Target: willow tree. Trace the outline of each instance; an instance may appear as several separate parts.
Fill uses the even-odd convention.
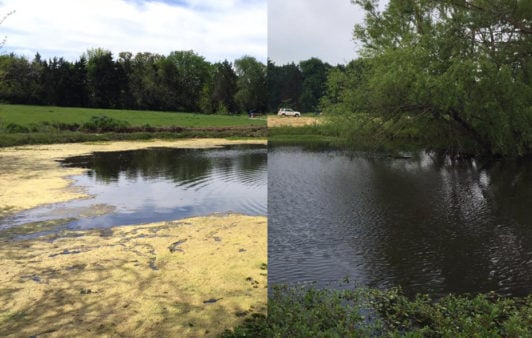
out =
[[[365,12],[365,23],[355,26],[354,36],[362,45],[361,54],[365,64],[363,82],[346,81],[341,97],[347,97],[352,99],[341,101],[347,111],[367,113],[378,118],[383,124],[398,123],[406,119],[422,121],[422,132],[428,135],[437,135],[449,144],[462,142],[464,136],[474,144],[477,151],[494,155],[522,155],[532,152],[532,3],[528,0],[390,0],[384,11],[379,12],[377,0],[353,0],[355,4],[363,8]]]

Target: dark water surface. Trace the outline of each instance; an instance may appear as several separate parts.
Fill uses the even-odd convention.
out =
[[[30,224],[39,224],[45,221],[60,223],[60,228],[78,229],[99,228],[178,219],[215,213],[235,212],[251,215],[266,215],[267,187],[267,148],[263,146],[232,146],[216,149],[190,149],[154,148],[139,150],[115,152],[98,152],[91,155],[68,158],[61,162],[63,166],[88,168],[84,175],[74,176],[75,185],[83,187],[93,198],[49,205],[30,210],[0,221],[0,229],[19,227]]]
[[[321,285],[342,281],[346,276],[364,285],[382,288],[401,286],[406,294],[427,293],[438,296],[448,293],[484,292],[493,290],[505,295],[524,295],[532,292],[532,160],[483,163],[473,160],[452,163],[446,158],[420,154],[412,158],[391,158],[348,154],[332,151],[305,151],[299,148],[270,148],[268,160],[269,284],[316,282]]]

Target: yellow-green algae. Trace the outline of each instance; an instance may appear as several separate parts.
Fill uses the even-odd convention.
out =
[[[0,249],[2,272],[0,276],[0,336],[78,337],[99,335],[144,337],[151,336],[215,336],[225,329],[234,327],[248,314],[266,311],[267,279],[264,264],[267,259],[266,218],[230,214],[194,218],[178,221],[112,228],[112,233],[95,230],[65,234],[59,238],[50,236],[36,239],[3,243]]]
[[[148,337],[153,336],[186,337],[213,336],[240,323],[245,316],[258,312],[265,313],[267,293],[266,285],[267,235],[266,218],[230,214],[200,217],[177,221],[112,228],[108,230],[70,231],[38,238],[19,241],[3,241],[0,246],[0,305],[0,336],[78,337],[111,336]],[[244,142],[215,139],[142,142],[113,142],[98,144],[64,144],[0,149],[0,217],[22,210],[45,204],[87,197],[82,190],[72,188],[67,176],[81,173],[82,169],[59,167],[57,159],[98,151],[130,150],[151,147],[203,148]],[[266,143],[261,140],[244,143]]]

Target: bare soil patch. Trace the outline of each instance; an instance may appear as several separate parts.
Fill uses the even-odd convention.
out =
[[[300,126],[319,124],[323,122],[323,117],[319,116],[310,116],[292,117],[286,116],[288,117],[283,117],[275,115],[268,116],[267,124],[269,128],[272,127],[290,126],[295,127],[302,127]]]

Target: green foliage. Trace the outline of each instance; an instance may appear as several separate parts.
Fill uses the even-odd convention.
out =
[[[103,107],[113,108],[117,108],[121,107],[120,102],[121,91],[126,87],[126,76],[123,69],[119,65],[114,62],[112,52],[98,48],[87,51],[88,56],[87,67],[87,82],[89,101],[90,107],[105,108]]]
[[[429,146],[448,144],[449,148],[493,155],[524,156],[532,151],[532,113],[531,56],[529,52],[532,41],[531,12],[521,1],[509,0],[490,2],[477,0],[463,2],[426,0],[422,1],[405,1],[391,0],[382,13],[378,11],[376,0],[354,0],[366,13],[365,24],[355,26],[355,37],[363,43],[362,58],[351,63],[348,67],[330,72],[327,83],[327,94],[321,103],[323,109],[337,115],[357,115],[356,119],[344,116],[339,122],[354,121],[351,134],[358,133],[360,120],[378,121],[381,125],[369,128],[369,134],[378,130],[385,133],[387,129],[397,130],[392,124],[403,125],[407,118],[419,124],[415,126],[411,123],[408,135],[427,141]],[[396,133],[385,136],[390,139],[401,135]],[[360,114],[368,115],[368,119],[360,118]]]
[[[301,93],[299,97],[300,109],[307,112],[317,111],[319,102],[325,91],[325,84],[328,72],[331,68],[331,66],[316,58],[312,58],[301,62],[300,61],[299,66],[303,80]]]
[[[299,127],[285,126],[269,128],[268,131],[268,143],[273,146],[290,145],[296,145],[314,149],[327,147],[329,148],[340,147],[344,145],[344,141],[338,137],[338,131],[333,125],[326,123],[309,125]]]
[[[261,63],[257,61],[254,57],[249,56],[245,56],[236,60],[235,63],[236,73],[238,77],[236,84],[237,84],[237,91],[235,95],[235,101],[239,106],[241,111],[247,112],[252,109],[263,111],[266,107],[267,94],[266,75],[266,67]]]
[[[274,286],[271,296],[268,301],[268,315],[266,319],[260,317],[248,319],[242,326],[237,328],[232,332],[226,331],[221,337],[245,337],[251,334],[256,337],[347,337],[364,335],[369,336],[375,330],[372,324],[363,327],[364,320],[363,309],[366,302],[364,293],[359,291],[347,292],[335,292],[331,290],[301,287]]]
[[[387,291],[371,290],[370,295],[374,307],[381,317],[387,331],[394,332],[406,332],[423,336],[486,337],[501,336],[512,337],[529,336],[532,332],[532,318],[531,313],[532,297],[522,298],[506,298],[498,296],[494,293],[480,294],[473,296],[462,296],[448,295],[435,302],[429,297],[425,295],[419,295],[412,300],[403,295],[397,288]]]
[[[82,130],[90,132],[108,132],[112,131],[117,132],[124,131],[129,125],[128,121],[123,121],[115,119],[105,115],[101,116],[92,116],[88,122],[84,123],[81,127]]]
[[[225,114],[233,113],[239,111],[235,101],[235,97],[237,90],[237,76],[231,64],[227,60],[221,63],[216,63],[213,68],[211,99],[216,113]]]
[[[236,103],[237,90],[240,89],[239,102],[260,109],[266,99],[263,65],[252,58],[244,57],[240,60],[239,76],[228,61],[212,64],[192,51],[173,51],[167,56],[147,52],[141,53],[120,52],[116,61],[110,51],[100,48],[90,49],[75,62],[71,62],[55,57],[49,60],[42,60],[38,52],[31,62],[25,58],[14,55],[0,55],[0,102],[22,104],[34,104],[102,108],[168,111],[188,111],[213,113],[223,106],[225,111],[236,113],[239,109]]]
[[[288,107],[305,112],[311,112],[319,110],[318,104],[325,91],[325,84],[328,72],[333,68],[328,64],[316,58],[312,58],[296,64],[292,63],[280,66],[275,65],[272,61],[268,61],[267,69],[268,107],[268,111],[276,111],[282,107]]]
[[[221,337],[365,337],[369,336],[450,337],[525,337],[532,335],[532,295],[525,298],[507,298],[498,296],[494,293],[461,296],[449,295],[435,301],[426,295],[418,295],[412,299],[405,296],[399,289],[382,290],[362,288],[347,288],[339,289],[319,289],[312,287],[290,286],[274,286],[268,302],[268,317],[255,316],[247,320],[233,331],[226,331]]]
[[[8,133],[26,133],[30,132],[30,129],[24,126],[19,125],[15,123],[10,123],[6,125],[5,130]]]
[[[179,106],[177,110],[186,111],[200,111],[200,99],[201,93],[210,76],[210,65],[203,57],[198,55],[192,51],[174,51],[169,54],[166,60],[173,68],[169,69],[162,80],[173,84],[169,87],[170,91],[167,95],[170,97],[175,97],[175,104]]]

